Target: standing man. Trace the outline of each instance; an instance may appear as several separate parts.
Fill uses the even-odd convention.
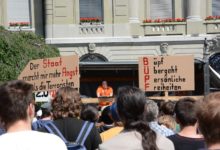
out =
[[[97,92],[96,90],[97,97],[112,97],[113,95],[113,91],[112,87],[108,86],[108,85],[107,81],[102,81],[102,85],[98,87]]]
[[[201,134],[198,133],[197,122],[196,110],[197,112],[196,104],[196,100],[190,97],[186,97],[181,99],[176,103],[174,111],[176,116],[176,120],[180,125],[181,131],[178,133],[174,135],[167,137],[174,143],[175,149],[176,150],[193,150],[206,149],[204,139]],[[202,112],[199,113],[203,114]]]
[[[6,133],[0,136],[0,150],[35,150],[44,149],[63,150],[67,149],[65,144],[60,138],[56,136],[51,134],[34,131],[31,130],[31,125],[35,112],[35,108],[33,98],[32,89],[33,89],[32,85],[19,80],[10,81],[0,86],[0,114],[1,122],[5,125]]]

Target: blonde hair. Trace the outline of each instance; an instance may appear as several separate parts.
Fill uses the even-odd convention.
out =
[[[175,117],[173,117],[169,115],[163,115],[158,118],[158,123],[161,125],[163,125],[172,130],[175,130],[176,128],[176,122],[174,118]]]

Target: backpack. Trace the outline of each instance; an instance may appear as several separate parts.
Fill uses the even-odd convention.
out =
[[[59,136],[64,142],[66,145],[68,150],[86,150],[86,147],[84,145],[85,141],[94,125],[95,124],[87,121],[85,121],[76,140],[75,142],[71,142],[67,141],[59,130],[54,124],[53,122],[49,122],[44,126],[48,132]]]
[[[37,131],[45,126],[45,124],[48,124],[48,122],[52,122],[52,120],[40,120],[42,119],[38,120],[32,123],[32,130],[33,130]]]

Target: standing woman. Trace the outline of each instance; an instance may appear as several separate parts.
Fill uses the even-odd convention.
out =
[[[144,112],[145,104],[146,100],[145,93],[139,89],[135,87],[131,87],[128,86],[119,88],[116,100],[117,109],[121,120],[122,120],[124,128],[124,130],[118,135],[100,145],[99,148],[101,150],[108,150],[112,149],[117,150],[121,149],[132,150],[136,149],[141,150],[174,150],[174,147],[172,142],[168,139],[167,138],[155,133],[153,130],[151,130],[144,118],[147,118],[144,116]]]

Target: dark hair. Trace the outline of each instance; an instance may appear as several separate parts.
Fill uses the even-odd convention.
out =
[[[200,130],[203,135],[208,146],[208,147],[214,144],[220,143],[220,92],[213,92],[215,93],[210,93],[209,95],[205,97],[203,101],[198,102],[197,108],[196,112],[198,120],[198,125]]]
[[[45,103],[40,106],[40,108],[42,111],[41,119],[48,117],[52,116],[51,115],[52,107],[51,106],[51,102],[47,102]]]
[[[86,106],[85,104],[82,108],[80,116],[81,119],[86,121],[95,122],[98,120],[98,116],[99,114],[98,109],[94,106],[87,104]]]
[[[145,104],[146,100],[145,93],[139,89],[135,87],[133,87],[126,86],[118,89],[118,92],[116,100],[117,107],[119,115],[123,123],[124,127],[125,130],[130,131],[135,130],[139,132],[142,136],[142,146],[144,150],[156,150],[158,149],[156,143],[156,133],[152,130],[150,128],[145,120],[144,113]]]
[[[102,122],[107,125],[113,124],[113,121],[111,117],[110,116],[110,112],[111,114],[110,110],[110,106],[106,106],[102,111],[101,114],[99,121],[100,122]]]
[[[166,101],[168,102],[163,103],[160,109],[160,114],[163,115],[169,115],[173,116],[174,114],[175,102],[171,101]]]
[[[176,103],[175,107],[174,111],[175,109],[175,114],[177,119],[182,127],[188,126],[195,125],[196,121],[197,121],[196,112],[196,107],[195,102],[196,102],[194,98],[190,97],[184,97],[186,98],[182,98]]]
[[[54,119],[58,119],[68,117],[79,117],[81,108],[81,100],[80,95],[77,90],[69,86],[65,86],[67,87],[62,87],[56,92],[56,96],[52,102],[52,111]]]
[[[111,104],[113,105],[110,106],[111,117],[114,122],[120,122],[121,121],[117,111],[117,106],[115,102]]]
[[[23,81],[19,80],[13,80],[15,81],[10,81],[0,86],[0,119],[8,128],[8,125],[12,124],[17,121],[20,120],[26,120],[28,116],[27,113],[28,106],[32,103],[33,103],[34,98],[33,100],[32,89],[33,89],[32,85]]]

